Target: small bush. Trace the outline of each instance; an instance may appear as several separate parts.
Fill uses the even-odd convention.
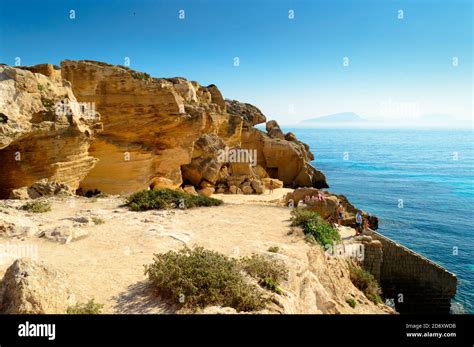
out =
[[[41,84],[37,84],[37,87],[40,92],[44,90],[44,86]]]
[[[98,217],[93,216],[92,218],[91,218],[94,224],[96,225],[100,225],[105,223],[106,222],[102,219]]]
[[[283,292],[279,287],[278,283],[275,282],[274,279],[270,278],[265,278],[259,281],[260,286],[278,294],[282,296]]]
[[[288,276],[288,269],[282,261],[273,259],[270,257],[254,254],[250,257],[245,257],[240,260],[240,264],[244,271],[254,278],[258,280],[260,285],[265,288],[269,289],[280,294],[282,292],[278,287],[283,280],[287,280]]]
[[[351,281],[354,285],[365,294],[367,298],[376,304],[382,303],[382,300],[380,296],[381,290],[376,280],[372,274],[358,266],[353,263],[349,263],[350,277]]]
[[[355,308],[357,304],[355,300],[352,298],[346,298],[346,303],[348,303],[350,307],[351,306],[353,308]]]
[[[228,306],[234,308],[238,311],[250,311],[263,309],[268,301],[256,287],[246,282],[237,261],[219,253],[198,247],[194,249],[185,248],[177,252],[171,251],[161,254],[155,254],[153,263],[145,267],[145,273],[158,290],[161,296],[185,307],[192,309],[203,308],[210,305]]]
[[[31,212],[36,213],[42,213],[46,212],[51,211],[51,206],[48,202],[42,201],[34,201],[25,204],[21,206],[21,209]]]
[[[132,77],[135,79],[144,80],[148,80],[152,77],[147,73],[146,73],[134,71],[133,73],[132,71]]]
[[[128,197],[125,204],[135,211],[143,211],[153,209],[165,209],[175,207],[189,208],[203,206],[205,207],[221,205],[224,201],[208,197],[197,196],[175,190],[167,189],[161,189],[157,190],[146,190],[135,193]]]
[[[50,99],[43,97],[41,99],[43,106],[47,108],[51,108],[54,104],[54,101]]]
[[[277,246],[273,246],[268,248],[268,252],[277,253],[279,252],[279,247]]]
[[[103,304],[99,304],[94,302],[94,299],[90,299],[87,303],[77,304],[73,306],[68,307],[67,312],[69,314],[100,314],[102,309],[104,305]]]
[[[305,234],[308,235],[312,235],[317,242],[318,243],[323,246],[329,245],[333,245],[335,241],[340,241],[340,236],[338,231],[332,227],[320,217],[318,213],[311,211],[300,209],[294,209],[292,212],[292,226],[298,226],[302,227]]]
[[[312,211],[299,208],[297,208],[292,210],[291,215],[291,226],[299,226],[304,227],[309,221],[321,219],[321,218],[317,212]]]

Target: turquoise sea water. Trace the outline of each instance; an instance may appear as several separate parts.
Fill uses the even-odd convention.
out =
[[[472,130],[366,129],[295,129],[287,129],[295,133],[298,138],[310,146],[316,158],[312,163],[326,175],[330,191],[344,194],[358,207],[378,216],[380,221],[379,231],[385,235],[416,251],[443,266],[458,276],[458,286],[455,301],[461,304],[467,313],[474,313],[474,134]]]

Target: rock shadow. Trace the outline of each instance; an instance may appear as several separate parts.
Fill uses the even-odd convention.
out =
[[[165,302],[159,297],[154,289],[148,281],[140,281],[128,286],[126,290],[120,293],[113,298],[116,302],[114,308],[117,313],[130,314],[154,314],[158,313],[163,314],[171,314],[176,313],[176,307]]]

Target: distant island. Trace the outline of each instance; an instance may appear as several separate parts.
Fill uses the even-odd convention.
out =
[[[324,123],[330,123],[353,122],[366,122],[366,120],[357,114],[353,112],[344,112],[340,113],[337,113],[329,115],[321,116],[304,120],[299,123],[305,125],[317,124]]]

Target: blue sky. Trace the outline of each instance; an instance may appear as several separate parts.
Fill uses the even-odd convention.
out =
[[[472,116],[473,27],[472,0],[351,1],[245,0],[224,1],[206,0],[181,1],[147,0],[126,1],[110,0],[17,1],[0,0],[0,62],[14,66],[16,57],[20,57],[22,66],[47,62],[57,64],[64,59],[88,59],[123,65],[126,57],[130,58],[130,67],[158,77],[182,76],[205,85],[215,83],[226,97],[252,103],[259,107],[270,117],[285,123],[294,123],[304,119],[332,113],[352,111],[370,118],[389,121],[410,121],[424,114],[447,114],[459,120],[470,120]],[[77,18],[69,19],[69,10],[74,10]],[[185,19],[179,19],[179,10],[185,10]],[[294,10],[294,19],[288,19],[288,10]],[[240,65],[234,66],[234,57],[239,57]],[[349,58],[349,66],[343,66],[344,57]],[[397,19],[399,9],[403,11],[403,19]],[[455,56],[459,65],[452,66]]]

